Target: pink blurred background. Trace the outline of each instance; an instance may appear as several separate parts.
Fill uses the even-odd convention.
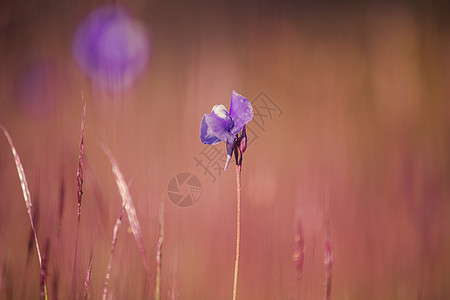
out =
[[[133,197],[151,270],[150,279],[146,275],[138,249],[125,217],[115,249],[109,292],[110,299],[147,299],[153,297],[161,198],[165,201],[165,232],[162,267],[162,299],[229,299],[232,294],[235,249],[236,207],[235,173],[233,164],[213,182],[194,161],[205,148],[199,138],[200,120],[216,104],[228,105],[233,88],[253,102],[263,91],[283,112],[269,120],[244,155],[242,182],[242,234],[238,299],[319,299],[324,295],[324,252],[328,221],[334,257],[331,299],[448,299],[450,295],[450,184],[450,24],[449,5],[443,1],[392,4],[382,1],[336,3],[329,1],[299,4],[261,1],[219,3],[206,1],[170,2],[136,0],[121,4],[148,43],[148,60],[142,60],[143,69],[126,88],[100,86],[74,59],[73,37],[82,22],[101,2],[39,1],[3,1],[0,5],[0,123],[9,131],[24,165],[35,209],[39,206],[38,235],[41,248],[50,240],[47,282],[51,299],[68,299],[71,294],[77,211],[77,172],[83,97],[87,104],[85,142],[85,172],[76,275],[78,298],[83,296],[84,281],[91,252],[93,265],[88,297],[98,299],[102,295],[114,224],[122,204],[108,159],[99,145],[108,144],[117,160]],[[39,298],[39,266],[35,249],[27,266],[28,244],[30,225],[11,151],[5,138],[0,139],[0,299]],[[167,199],[167,185],[171,178],[182,171],[196,175],[202,183],[202,198],[192,207],[178,208]],[[301,280],[293,258],[298,221],[302,227],[304,242],[304,263]],[[64,203],[62,219],[57,216],[61,197]],[[257,131],[256,118],[249,125]],[[62,233],[59,245],[56,238],[58,230]]]

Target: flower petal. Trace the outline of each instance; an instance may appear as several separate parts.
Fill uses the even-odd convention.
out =
[[[233,121],[230,116],[226,109],[224,105],[217,105],[213,107],[211,114],[205,114],[201,122],[200,132],[200,136],[202,143],[214,145],[221,141],[225,141],[227,142],[231,140],[231,143],[234,139],[234,136],[230,133],[230,129],[233,125]]]
[[[227,156],[225,165],[224,170],[224,172],[227,168],[230,161],[231,160],[234,146],[234,141],[231,143],[227,143]]]
[[[233,90],[231,99],[230,108],[230,115],[234,122],[234,124],[231,130],[231,134],[236,134],[242,130],[242,129],[248,122],[252,120],[253,116],[253,109],[251,103],[244,97]]]

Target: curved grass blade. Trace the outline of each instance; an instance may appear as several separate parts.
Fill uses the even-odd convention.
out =
[[[127,214],[131,229],[139,248],[140,252],[142,256],[145,269],[148,275],[149,273],[149,267],[146,256],[141,233],[141,229],[137,217],[135,208],[128,187],[116,161],[109,148],[104,144],[102,146],[105,153],[108,157],[112,166],[112,171],[113,171],[118,189],[123,201],[122,204],[125,208]]]
[[[75,299],[76,279],[76,268],[77,256],[78,240],[80,223],[81,213],[82,190],[83,180],[83,168],[84,164],[83,160],[84,154],[84,139],[85,123],[86,107],[86,103],[84,103],[83,115],[81,125],[81,138],[80,147],[79,160],[77,172],[77,204],[78,208],[77,221],[75,248],[74,261],[72,279],[72,299]],[[82,93],[82,98],[84,98],[83,95]]]
[[[3,131],[9,143],[15,161],[16,167],[21,185],[22,190],[27,210],[30,220],[32,230],[33,230],[36,247],[37,252],[39,261],[40,269],[43,267],[41,254],[34,222],[32,212],[32,206],[31,197],[26,178],[24,170],[18,154],[15,148],[11,138],[7,130],[0,124],[0,127]],[[45,295],[44,296],[46,300],[48,299],[48,295],[47,290],[46,283],[44,280],[43,284],[44,290]]]
[[[123,215],[124,210],[124,206],[122,206],[119,216],[116,221],[115,225],[113,229],[113,235],[111,248],[111,252],[106,274],[105,281],[105,285],[104,287],[103,298],[101,299],[106,300],[107,298],[108,288],[111,271],[112,267],[112,263],[113,255],[115,247],[117,241],[118,233],[121,223]]]

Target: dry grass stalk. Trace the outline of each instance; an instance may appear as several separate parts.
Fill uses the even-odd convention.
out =
[[[77,204],[78,208],[77,221],[77,226],[75,248],[74,261],[72,279],[72,299],[75,299],[76,279],[76,268],[77,254],[78,242],[79,230],[81,214],[82,191],[83,179],[83,170],[84,162],[83,164],[84,150],[84,139],[85,123],[86,107],[86,103],[84,103],[83,114],[81,124],[81,140],[80,145],[79,160],[77,172]],[[82,98],[84,98],[83,95],[82,93]]]
[[[111,271],[112,267],[112,263],[113,255],[115,247],[117,241],[118,233],[121,223],[123,215],[124,210],[124,206],[123,206],[120,211],[119,217],[117,219],[115,225],[113,229],[113,235],[111,249],[110,257],[107,269],[107,273],[106,273],[104,290],[102,299],[105,300],[107,299],[108,288]]]
[[[85,125],[86,107],[86,103],[84,103],[83,113],[81,125],[81,140],[80,145],[79,160],[77,172],[77,194],[78,216],[78,220],[80,219],[81,213],[82,192],[83,178],[84,156],[84,139]]]
[[[39,228],[40,215],[39,196],[39,173],[36,179],[34,197],[33,195],[34,200],[33,219],[36,230],[37,232]],[[27,253],[27,270],[31,259],[32,251],[34,240],[34,233],[32,229],[30,227],[29,235]]]
[[[90,257],[88,268],[85,281],[84,298],[85,300],[88,299],[88,295],[89,287],[90,278],[92,267],[92,251]]]
[[[324,283],[325,287],[324,300],[330,300],[331,290],[332,267],[333,261],[333,254],[330,237],[330,235],[328,232],[325,244],[324,262],[325,266],[325,281]]]
[[[304,237],[301,222],[300,214],[297,213],[295,217],[294,232],[294,242],[293,261],[294,261],[297,273],[297,279],[301,279],[303,274],[304,254]]]
[[[325,194],[324,198],[325,202],[325,219],[326,235],[324,255],[325,273],[325,280],[324,284],[325,288],[324,295],[324,300],[329,300],[331,295],[331,291],[332,269],[332,265],[334,261],[331,241],[330,226],[330,218],[329,195],[329,190],[328,185],[325,190]]]
[[[149,267],[145,253],[139,221],[138,221],[135,208],[128,187],[116,161],[109,148],[103,143],[103,149],[105,153],[108,157],[112,166],[112,170],[114,174],[117,186],[118,186],[119,192],[122,198],[122,204],[125,208],[127,214],[131,229],[139,248],[140,252],[142,256],[145,269],[148,274],[149,272]]]
[[[161,197],[161,201],[160,216],[159,220],[160,224],[160,228],[156,257],[156,273],[155,294],[155,298],[156,300],[160,300],[161,298],[161,278],[162,256],[162,250],[164,235],[164,197]]]
[[[26,291],[26,287],[28,283],[28,273],[33,251],[34,239],[34,232],[32,228],[30,228],[28,241],[27,248],[27,256],[25,269],[23,277],[22,288],[20,297],[21,299],[25,298]],[[39,175],[36,181],[36,189],[34,194],[34,198],[33,219],[35,226],[37,232],[39,227],[40,214],[38,193],[39,185]]]
[[[59,267],[61,263],[60,262],[61,235],[62,221],[63,213],[64,209],[65,195],[64,176],[61,176],[60,187],[60,191],[58,207],[58,215],[56,229],[56,247],[55,251],[56,263],[54,266],[52,288],[52,293],[53,299],[57,300],[59,297],[59,289],[60,269]]]
[[[18,154],[15,148],[11,138],[9,134],[5,128],[1,124],[0,127],[3,131],[9,143],[15,161],[16,167],[21,185],[22,190],[25,203],[26,204],[27,212],[29,216],[32,230],[33,230],[39,262],[40,268],[42,268],[42,259],[38,240],[33,218],[32,211],[32,205],[30,193],[27,182],[24,170]],[[46,283],[44,281],[45,299],[48,299],[48,296],[46,287]]]
[[[47,299],[47,295],[46,284],[45,285],[47,274],[48,276],[48,271],[47,266],[49,257],[50,247],[50,238],[47,238],[46,241],[42,259],[42,263],[40,281],[40,298],[43,299]]]

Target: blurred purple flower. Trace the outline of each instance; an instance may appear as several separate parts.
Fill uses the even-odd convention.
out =
[[[35,61],[29,64],[19,73],[14,85],[15,98],[23,109],[32,116],[43,119],[51,117],[54,113],[57,105],[57,101],[56,97],[58,84],[61,76],[56,72],[53,64],[47,61],[39,60],[41,61]]]
[[[91,77],[94,83],[111,91],[122,90],[129,88],[144,71],[149,60],[150,44],[148,33],[140,22],[132,18],[121,6],[113,5],[107,5],[93,11],[78,28],[74,38],[73,49],[75,58],[81,69]]]
[[[241,151],[241,155],[245,151],[247,138],[246,137],[245,125],[253,119],[253,109],[251,103],[244,97],[233,90],[230,105],[230,112],[227,111],[224,105],[215,105],[210,114],[205,114],[202,119],[200,130],[200,136],[202,143],[207,144],[214,145],[224,140],[227,144],[227,157],[225,167],[226,170],[230,160],[234,149],[236,151]],[[245,141],[245,146],[240,147],[240,142]],[[238,133],[242,130],[241,136],[238,137]],[[235,152],[236,156],[237,158],[237,152]]]

